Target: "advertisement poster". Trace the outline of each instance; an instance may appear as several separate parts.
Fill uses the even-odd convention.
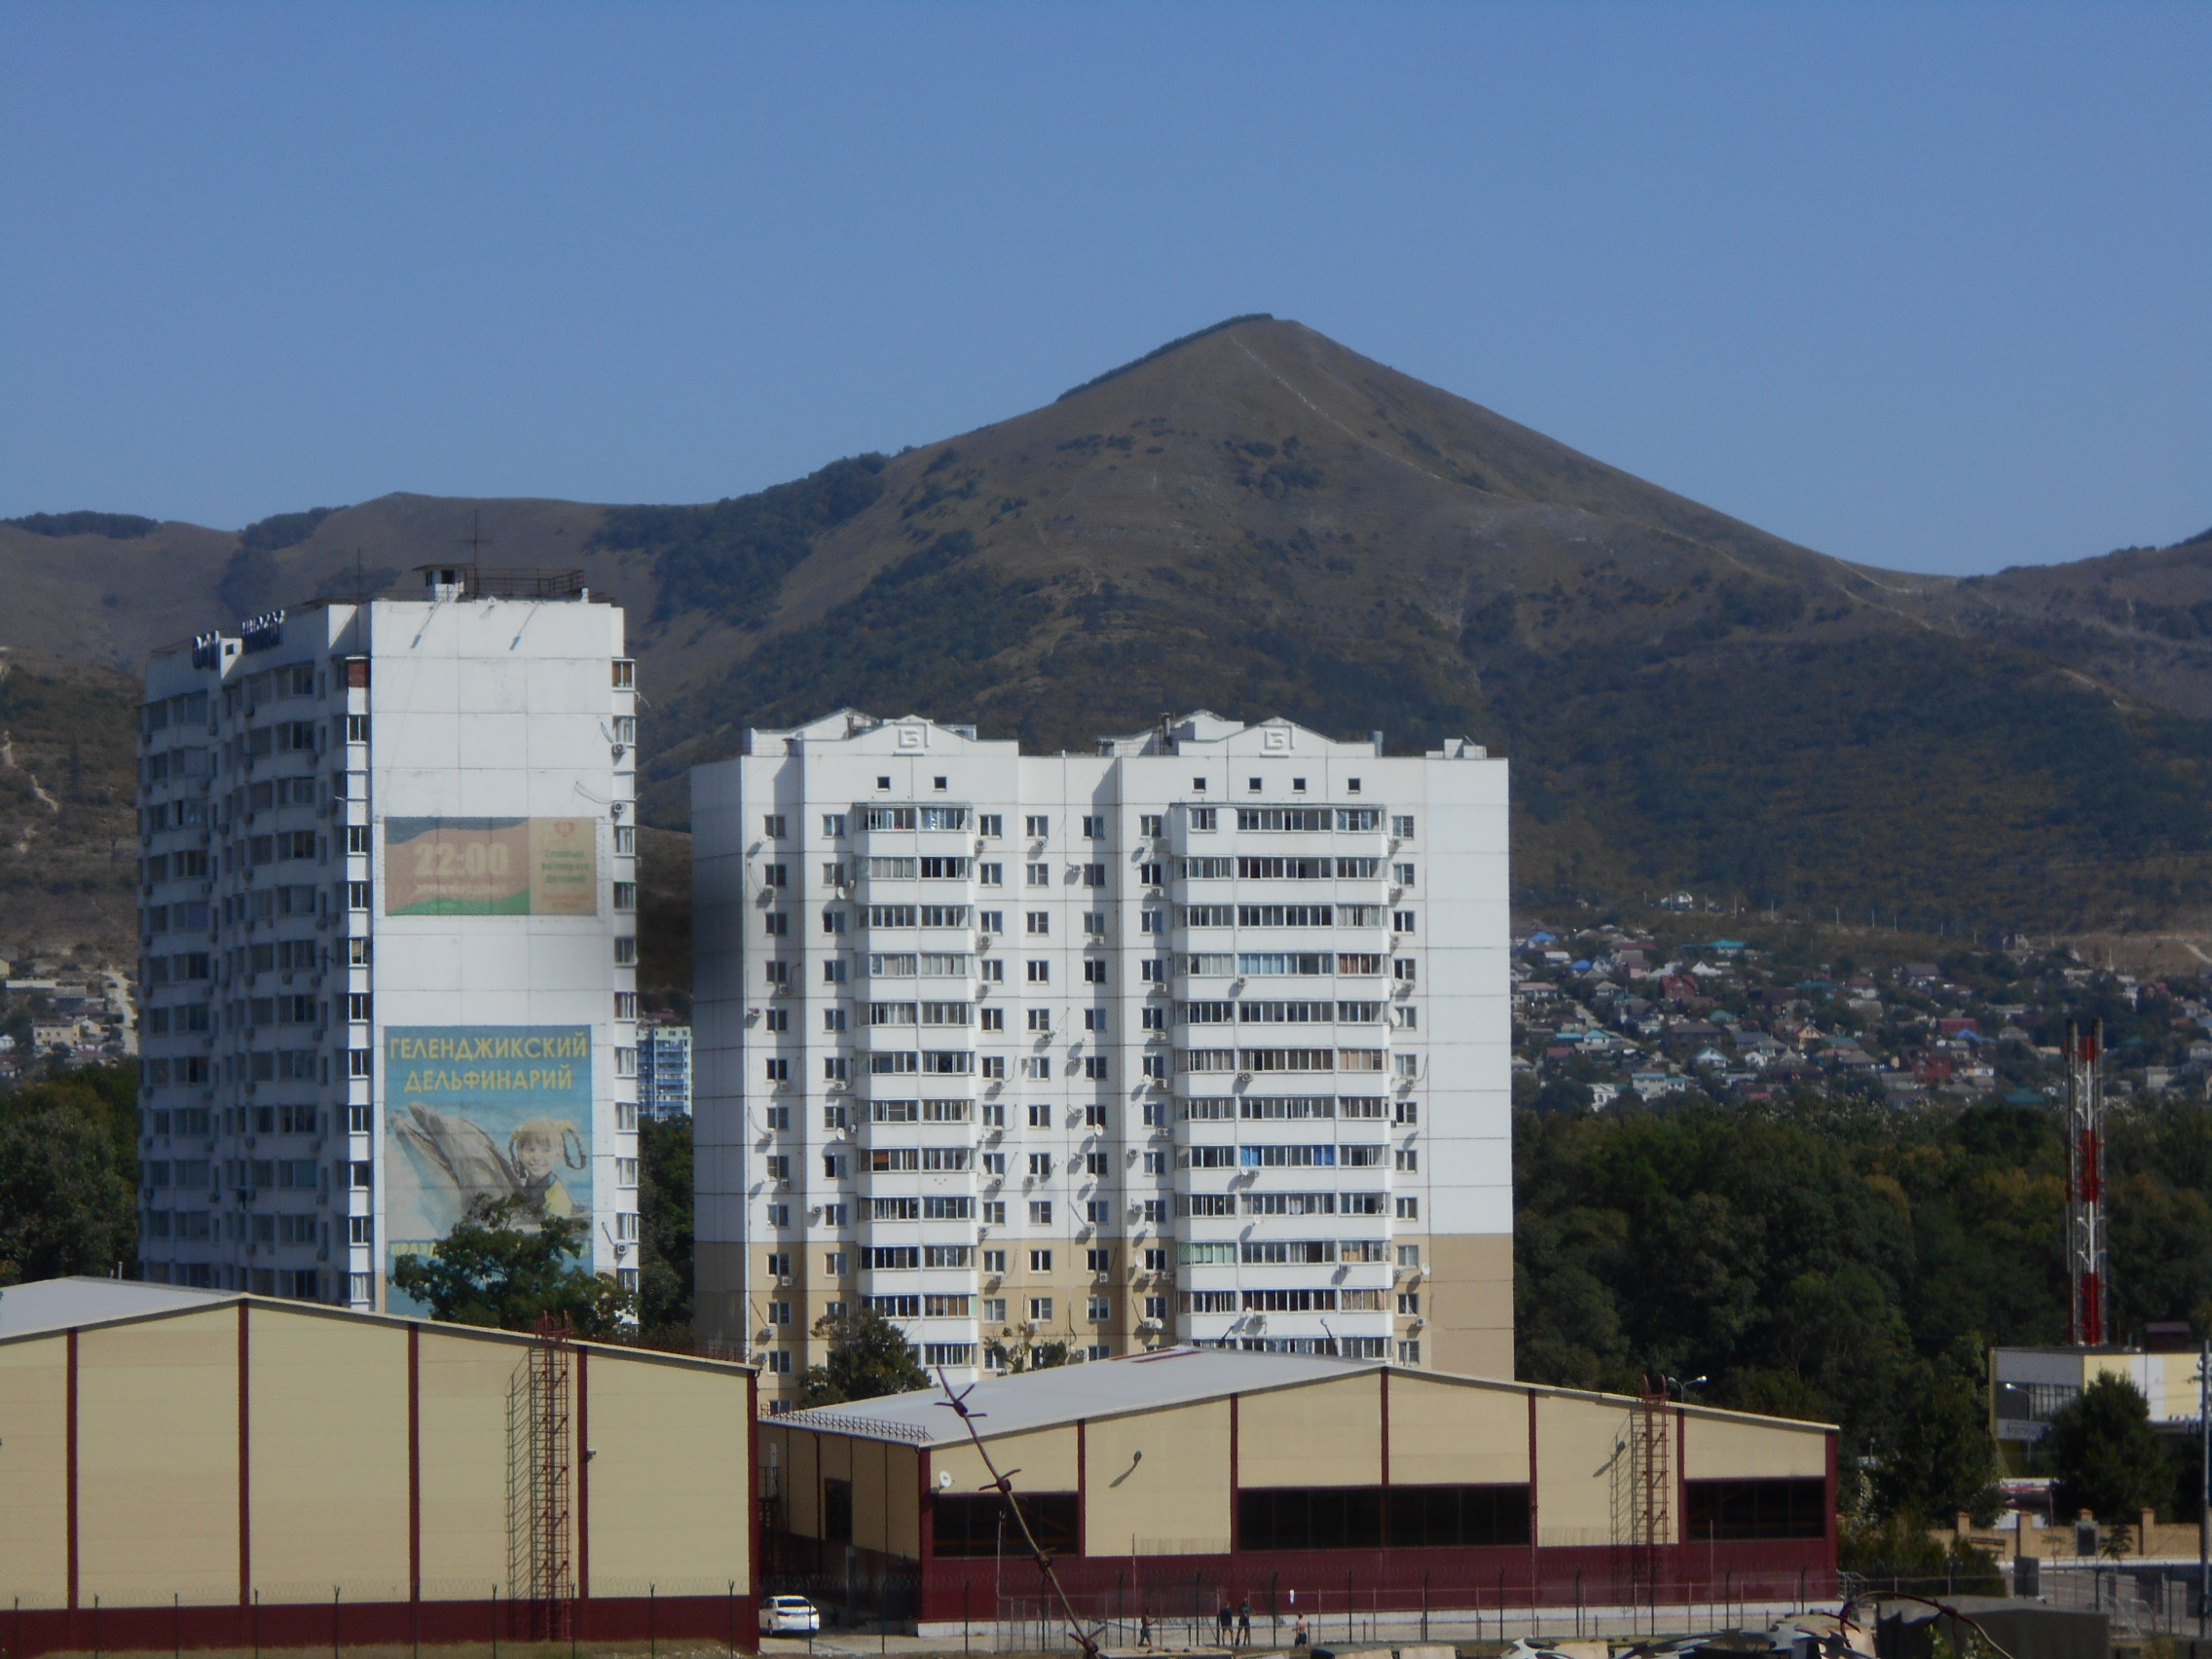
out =
[[[588,818],[443,818],[390,817],[385,821],[385,914],[394,916],[514,915],[595,915],[598,908],[596,821]]]
[[[387,1027],[383,1058],[387,1126],[387,1232],[391,1257],[427,1253],[466,1213],[475,1198],[521,1198],[536,1216],[592,1218],[592,1075],[590,1028],[579,1026]],[[393,1293],[395,1309],[407,1300]]]

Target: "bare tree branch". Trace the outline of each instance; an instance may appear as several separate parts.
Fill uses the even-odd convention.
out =
[[[1057,1577],[1051,1553],[1038,1542],[1015,1497],[1011,1476],[1018,1470],[1000,1472],[977,1428],[977,1421],[986,1414],[969,1407],[968,1398],[977,1384],[957,1391],[952,1388],[940,1366],[937,1379],[946,1398],[939,1404],[948,1406],[960,1417],[972,1443],[992,1478],[986,1487],[998,1492],[1043,1578],[1049,1584],[1066,1621],[1068,1632],[1087,1659],[1098,1659],[1103,1623],[1087,1629]]]

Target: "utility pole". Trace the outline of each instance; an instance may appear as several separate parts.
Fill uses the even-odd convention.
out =
[[[2198,1641],[2206,1640],[2208,1623],[2212,1623],[2212,1338],[2202,1344],[2197,1380],[2199,1383],[2200,1478],[2199,1568],[2197,1604]]]
[[[2066,1030],[2068,1183],[2067,1262],[2069,1284],[2069,1346],[2101,1347],[2111,1339],[2106,1323],[2109,1301],[2103,1199],[2104,1093],[2101,1067],[2103,1037],[2101,1020],[2093,1020],[2085,1031],[2070,1020]]]

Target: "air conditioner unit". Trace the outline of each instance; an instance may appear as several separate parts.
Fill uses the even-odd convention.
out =
[[[779,1287],[790,1287],[793,1283],[793,1279],[792,1275],[786,1274],[779,1277],[778,1281]]]

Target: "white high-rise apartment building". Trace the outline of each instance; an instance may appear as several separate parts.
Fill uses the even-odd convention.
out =
[[[1506,765],[1464,741],[1404,758],[1275,721],[1248,726],[1202,712],[1080,755],[1029,756],[962,727],[844,712],[789,731],[752,730],[738,758],[694,769],[698,1318],[703,1336],[747,1346],[782,1403],[824,1351],[816,1321],[864,1302],[893,1316],[927,1362],[965,1376],[1052,1341],[1096,1357],[1180,1341],[1360,1355],[1502,1377],[1513,1367]]]
[[[385,1282],[395,1256],[428,1250],[478,1198],[521,1199],[522,1214],[581,1217],[592,1268],[633,1278],[636,1271],[635,694],[621,609],[585,592],[577,574],[428,568],[422,599],[313,604],[157,652],[148,666],[141,720],[141,1255],[149,1278],[383,1309],[406,1305]]]

